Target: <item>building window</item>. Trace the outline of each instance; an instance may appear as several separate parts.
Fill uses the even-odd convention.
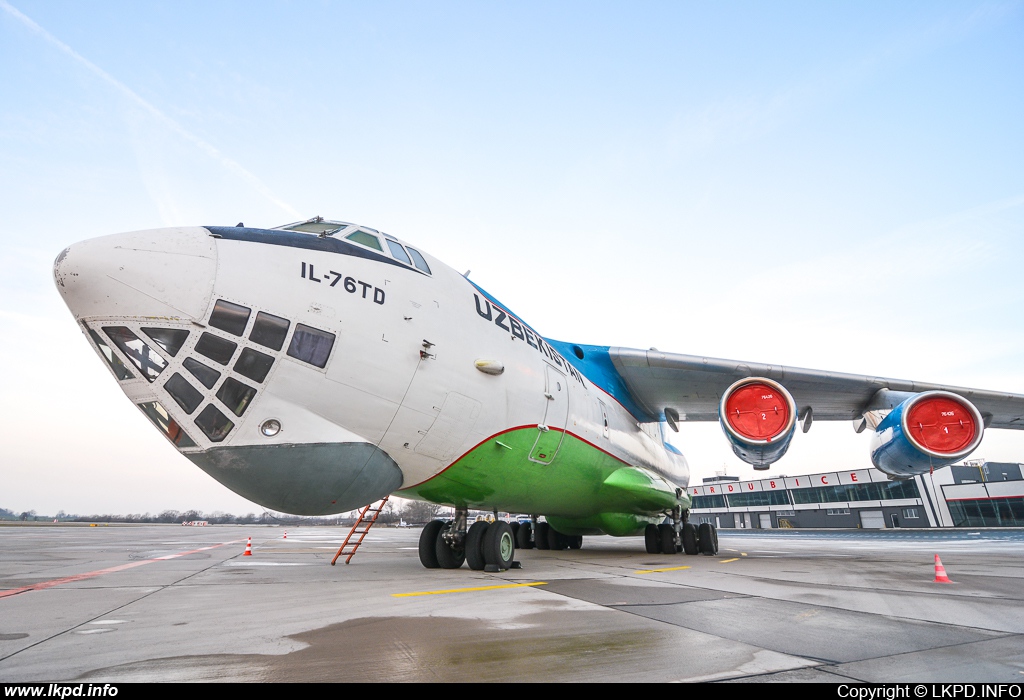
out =
[[[920,517],[917,508],[903,508],[903,517],[907,519],[916,519]]]
[[[832,508],[827,510],[827,516],[837,516],[850,515],[852,511],[848,508]]]

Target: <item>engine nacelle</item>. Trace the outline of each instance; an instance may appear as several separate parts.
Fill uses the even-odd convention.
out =
[[[872,446],[871,460],[878,469],[893,477],[904,478],[929,472],[933,468],[947,466],[970,455],[980,445],[984,430],[983,418],[975,406],[961,396],[946,391],[927,391],[908,398],[891,411],[877,426]]]
[[[731,385],[725,392],[720,403],[719,418],[723,430],[737,456],[756,470],[765,470],[784,455],[795,432],[797,413],[795,401],[783,386],[772,380],[754,377],[740,380]]]

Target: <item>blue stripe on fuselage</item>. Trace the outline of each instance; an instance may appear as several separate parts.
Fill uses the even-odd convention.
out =
[[[389,264],[419,274],[426,274],[388,257],[383,254],[372,251],[344,240],[330,237],[323,237],[313,234],[281,230],[270,230],[240,227],[205,226],[211,233],[223,239],[299,248],[352,256]]]

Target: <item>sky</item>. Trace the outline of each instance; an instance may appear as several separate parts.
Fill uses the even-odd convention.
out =
[[[588,344],[633,347],[1024,393],[1024,2],[528,2],[51,2],[0,0],[0,423],[0,507],[41,512],[136,513],[181,510],[261,512],[180,457],[122,393],[79,332],[52,284],[51,262],[66,245],[97,235],[174,225],[278,225],[318,215],[387,230],[463,271],[547,337]],[[770,473],[795,474],[870,467],[869,437],[843,424],[815,423]],[[673,441],[688,456],[695,481],[723,470],[747,479],[755,473],[732,455],[717,423],[684,425]],[[974,458],[1024,463],[1024,431],[989,431]]]

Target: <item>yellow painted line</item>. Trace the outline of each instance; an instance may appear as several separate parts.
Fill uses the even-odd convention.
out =
[[[409,597],[458,593],[472,592],[493,590],[547,585],[547,582],[530,582],[532,583],[510,584],[478,587],[416,592],[392,594],[392,597]]]
[[[639,570],[633,572],[636,574],[644,574],[653,573],[674,571],[683,570],[691,568],[690,566],[680,566],[676,567],[661,568],[646,570]]]
[[[730,558],[732,559],[721,560],[720,563],[728,563],[732,562],[737,561],[740,559],[738,558]]]
[[[741,552],[741,556],[744,557],[748,556],[749,555],[745,552]]]

